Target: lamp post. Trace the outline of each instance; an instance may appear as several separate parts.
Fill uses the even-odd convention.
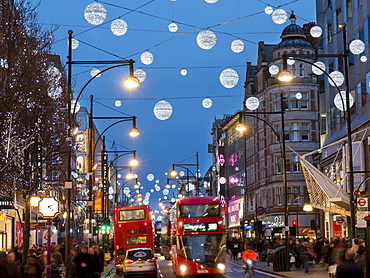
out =
[[[73,141],[73,136],[71,127],[73,126],[72,121],[72,117],[74,117],[77,103],[84,90],[92,80],[93,80],[100,74],[111,69],[125,66],[129,66],[130,74],[124,81],[124,85],[129,88],[135,88],[140,84],[139,80],[134,75],[134,70],[133,65],[136,61],[130,60],[97,61],[72,61],[72,40],[73,30],[68,30],[68,54],[67,58],[68,72],[67,79],[69,100],[67,105],[68,121],[69,130],[68,131],[68,141],[72,143]],[[85,65],[92,64],[115,64],[115,65],[107,68],[96,74],[86,82],[77,97],[72,111],[71,102],[73,98],[72,83],[72,64],[81,64]],[[67,257],[70,252],[70,229],[71,221],[70,208],[72,187],[70,183],[67,189],[66,208],[67,215],[66,222],[66,241],[65,256]],[[69,147],[68,152],[67,180],[71,181],[72,150]],[[91,185],[92,172],[92,168],[88,168],[89,181],[89,185]],[[91,199],[90,197],[88,202],[90,219],[91,220]],[[91,138],[92,131],[89,118],[89,135]],[[91,221],[89,222],[90,235],[92,231]],[[89,247],[91,244],[91,238],[89,238]],[[91,196],[91,188],[89,187],[90,191],[89,196]],[[88,160],[92,160],[90,156]],[[93,145],[89,144],[90,148]]]
[[[352,137],[351,121],[350,100],[349,80],[348,71],[348,59],[349,53],[347,45],[346,30],[346,25],[342,25],[344,54],[320,54],[316,53],[311,55],[311,54],[304,55],[304,54],[282,54],[283,62],[283,71],[278,74],[277,79],[283,82],[287,83],[292,81],[293,77],[287,70],[287,61],[288,57],[295,60],[307,63],[321,70],[321,72],[327,76],[331,81],[338,93],[341,99],[343,109],[345,109],[346,122],[347,144],[347,174],[349,187],[350,209],[350,215],[351,219],[350,228],[350,237],[352,245],[353,243],[353,239],[356,238],[356,228],[355,219],[356,215],[355,208],[354,187],[353,166]],[[328,73],[315,64],[308,61],[300,58],[307,58],[316,59],[321,57],[332,57],[337,58],[341,57],[344,61],[344,76],[346,91],[345,90],[346,99],[344,100],[340,90],[336,83]]]
[[[196,152],[196,163],[194,164],[172,164],[172,169],[170,173],[171,178],[172,177],[176,177],[178,174],[178,172],[174,169],[177,167],[183,168],[184,169],[191,173],[195,180],[196,194],[198,197],[199,195],[199,176],[198,178],[199,170],[199,163],[198,152]],[[196,166],[196,175],[188,168],[185,166]],[[189,176],[187,173],[188,185],[189,187]]]
[[[289,227],[288,220],[289,222],[288,209],[288,189],[286,169],[286,164],[285,131],[285,123],[284,114],[285,112],[283,98],[283,93],[281,90],[280,95],[280,111],[276,112],[245,112],[247,111],[238,112],[242,115],[252,117],[262,121],[269,126],[276,136],[279,143],[281,159],[282,159],[282,170],[284,198],[284,226],[283,235],[285,235],[285,244],[286,250],[289,250]],[[259,115],[263,115],[266,114],[281,114],[281,131],[280,136],[270,123],[263,119],[257,116]],[[246,132],[246,127],[242,120],[242,117],[240,117],[240,123],[236,126],[236,130],[240,132]],[[289,252],[286,252],[288,257],[284,259],[286,263],[285,269],[288,270],[290,269]],[[255,107],[256,110],[259,107]],[[246,148],[245,144],[243,148]],[[246,163],[246,156],[245,159],[245,163]]]

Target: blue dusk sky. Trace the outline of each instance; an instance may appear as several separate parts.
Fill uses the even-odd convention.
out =
[[[47,30],[53,25],[60,26],[55,33],[55,42],[52,52],[60,56],[64,65],[67,60],[68,40],[68,30],[73,30],[73,37],[79,41],[79,47],[73,50],[72,59],[76,61],[81,60],[106,60],[135,59],[135,69],[143,69],[148,77],[138,88],[131,90],[122,88],[121,82],[128,74],[128,69],[124,67],[107,71],[91,82],[80,99],[81,106],[89,107],[89,96],[94,94],[94,116],[136,116],[141,135],[133,140],[127,134],[131,124],[127,122],[116,125],[106,132],[107,148],[111,150],[113,140],[117,145],[118,150],[136,150],[140,164],[135,171],[143,187],[143,195],[153,189],[150,200],[151,209],[158,209],[158,198],[164,197],[162,191],[166,182],[166,172],[170,171],[173,163],[195,163],[195,153],[199,153],[200,172],[202,176],[211,165],[212,157],[207,151],[207,145],[212,142],[210,133],[214,118],[221,118],[226,114],[232,114],[243,108],[243,99],[246,63],[256,64],[257,45],[260,40],[272,45],[279,43],[282,29],[289,24],[289,20],[281,25],[273,23],[271,16],[265,13],[265,8],[269,6],[286,10],[289,14],[293,9],[299,25],[315,21],[315,0],[271,0],[267,2],[259,0],[191,0],[129,0],[95,1],[107,10],[106,20],[99,25],[89,24],[84,17],[84,10],[93,0],[42,0],[37,10],[40,22]],[[72,71],[75,96],[89,79],[91,69],[95,67],[105,69],[100,65],[74,65]],[[197,45],[196,39],[199,32],[208,28],[218,37],[215,46],[207,51]],[[219,81],[220,72],[230,67],[239,74],[238,84],[232,88],[225,88]],[[172,105],[173,113],[168,120],[158,120],[153,112],[154,106],[163,99]],[[128,31],[122,36],[113,35],[110,24],[117,19],[123,19],[128,25]],[[244,51],[235,54],[231,49],[231,42],[238,39],[244,41]],[[140,55],[147,50],[155,57],[153,63],[147,66],[141,62]],[[114,121],[104,120],[95,120],[97,126],[101,132]],[[167,27],[172,21],[178,25],[178,32],[171,33]],[[205,98],[210,98],[213,105],[209,108],[204,108],[201,101]],[[120,161],[120,165],[127,165],[128,155]],[[151,172],[154,176],[154,180],[150,181],[146,178]],[[161,191],[154,191],[157,179]],[[180,75],[182,68],[187,70],[187,76]],[[116,100],[120,100],[122,104],[119,108],[115,106]],[[188,168],[195,172],[195,167]]]

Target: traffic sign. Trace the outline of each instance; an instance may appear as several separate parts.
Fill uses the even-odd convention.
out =
[[[359,198],[357,201],[357,207],[360,208],[368,208],[368,198]]]
[[[370,215],[363,218],[365,219],[363,220],[370,221]]]
[[[266,208],[262,207],[263,206],[258,206],[256,209],[256,213],[259,215],[264,215],[266,212],[267,211]]]
[[[46,222],[31,222],[30,225],[30,229],[33,230],[46,230]]]

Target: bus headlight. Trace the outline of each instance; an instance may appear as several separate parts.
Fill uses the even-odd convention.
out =
[[[218,266],[217,267],[221,270],[225,270],[225,265],[220,263],[216,265]]]
[[[182,272],[186,272],[187,268],[185,265],[181,265],[180,268],[180,269]]]

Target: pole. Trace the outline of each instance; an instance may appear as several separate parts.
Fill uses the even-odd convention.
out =
[[[368,219],[366,222],[367,224],[365,238],[365,244],[366,250],[365,254],[366,258],[365,265],[367,266],[366,277],[366,278],[370,278],[370,272],[369,268],[370,264],[370,250],[369,252],[370,246],[370,222]]]
[[[286,165],[286,159],[285,138],[285,127],[284,110],[283,91],[281,91],[280,94],[281,110],[281,126],[282,124],[281,136],[280,140],[282,145],[282,159],[283,165],[282,170],[283,176],[284,198],[284,219],[285,231],[282,233],[285,234],[285,241],[286,253],[288,257],[286,260],[287,265],[286,266],[286,270],[290,270],[289,251],[289,227],[288,220],[289,222],[288,211],[288,188],[287,184]]]
[[[198,197],[199,195],[199,159],[198,152],[196,152],[196,193]]]
[[[51,278],[51,221],[49,218],[47,221],[47,235],[48,233],[47,240],[47,253],[46,270],[46,278]]]
[[[93,95],[90,95],[90,105],[89,122],[89,126],[88,130],[89,134],[88,141],[89,139],[88,158],[88,167],[89,181],[88,185],[89,191],[88,205],[89,211],[88,210],[89,224],[88,222],[89,227],[88,242],[88,247],[92,247],[92,197],[93,177],[92,168],[93,160],[93,155],[94,155],[92,151],[93,145],[93,120],[92,122],[93,114]]]
[[[353,165],[352,142],[351,120],[350,97],[349,82],[348,57],[349,51],[347,46],[346,29],[346,25],[344,24],[342,29],[343,37],[343,45],[344,53],[343,57],[344,63],[344,76],[346,84],[346,121],[347,141],[348,163],[347,167],[348,171],[347,170],[349,188],[350,200],[350,216],[351,220],[350,227],[350,233],[351,245],[353,245],[353,241],[356,237],[356,216],[354,198],[354,188]]]
[[[70,218],[71,210],[71,189],[69,188],[65,190],[67,190],[66,203],[66,227],[65,232],[66,236],[65,249],[65,258],[69,257],[70,252],[70,248],[71,236],[70,232],[71,222],[71,216]],[[71,132],[72,118],[71,111],[72,89],[72,65],[70,62],[68,65],[68,89],[69,95],[67,108],[68,118],[68,124],[69,128],[68,137],[69,135],[72,143],[73,141]],[[71,165],[72,161],[71,146],[68,148],[67,171],[67,180],[70,181],[71,179]],[[68,33],[69,37],[68,38],[68,61],[71,62],[72,60],[72,37],[73,31],[69,29]]]

